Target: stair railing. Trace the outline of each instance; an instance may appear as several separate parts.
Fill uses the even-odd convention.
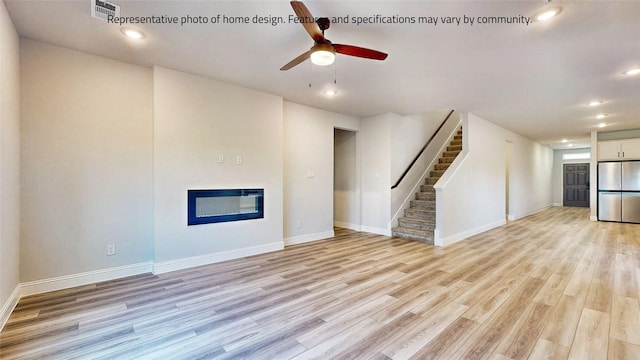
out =
[[[454,110],[451,110],[436,130],[430,138],[421,149],[399,178],[394,185],[391,186],[391,190],[397,188],[402,181],[423,153],[445,124],[449,119],[454,112]]]

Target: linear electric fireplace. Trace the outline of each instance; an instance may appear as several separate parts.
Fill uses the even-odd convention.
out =
[[[264,218],[264,189],[222,189],[220,190],[188,190],[188,225],[235,221],[253,219]]]

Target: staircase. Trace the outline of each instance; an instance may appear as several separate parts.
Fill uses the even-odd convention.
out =
[[[410,201],[410,207],[404,210],[404,217],[398,218],[398,226],[392,229],[393,236],[411,240],[415,240],[428,243],[433,245],[434,239],[434,233],[436,218],[435,208],[436,196],[433,186],[439,179],[462,150],[462,128],[460,128],[455,136],[441,156],[423,185],[420,186],[420,192],[415,193],[415,199]]]

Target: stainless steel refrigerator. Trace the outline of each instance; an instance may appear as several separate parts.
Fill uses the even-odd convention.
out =
[[[622,162],[600,162],[598,165],[598,219],[604,221],[612,221],[636,223],[640,223],[640,161],[624,161]]]

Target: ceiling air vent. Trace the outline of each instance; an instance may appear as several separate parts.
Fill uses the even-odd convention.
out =
[[[105,1],[99,0],[91,0],[91,15],[96,18],[104,21],[108,20],[109,16],[118,17],[120,16],[120,6],[116,5],[116,4]]]

